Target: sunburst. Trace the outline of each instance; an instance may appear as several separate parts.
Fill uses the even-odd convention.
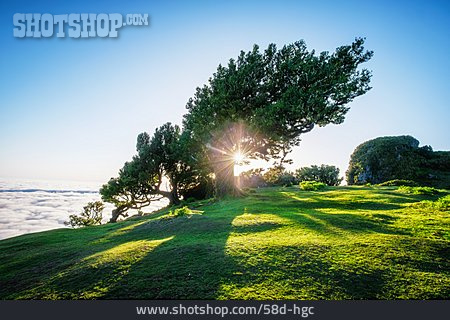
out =
[[[239,165],[242,164],[242,163],[245,159],[245,155],[240,152],[242,151],[238,151],[234,153],[233,158],[235,162],[235,165]]]
[[[252,143],[254,139],[257,139],[256,135],[248,129],[244,122],[238,122],[236,123],[229,123],[219,130],[212,134],[213,137],[210,142],[205,146],[211,151],[210,156],[211,164],[214,166],[216,175],[225,173],[237,177],[249,163],[253,153]]]

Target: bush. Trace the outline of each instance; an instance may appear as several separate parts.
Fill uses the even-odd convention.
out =
[[[339,177],[339,170],[337,167],[330,165],[326,165],[322,164],[320,167],[315,165],[308,167],[303,167],[296,170],[295,176],[298,181],[314,181],[321,182],[329,186],[337,186],[342,182],[342,178]]]
[[[187,206],[183,206],[183,207],[175,209],[172,213],[172,210],[169,214],[169,216],[171,216],[178,217],[185,216],[189,215],[193,213],[191,209],[190,210]]]
[[[299,185],[301,190],[308,191],[317,191],[325,189],[326,185],[325,183],[314,181],[302,181]]]
[[[363,185],[368,182],[374,184],[378,184],[392,180],[416,181],[420,185],[430,186],[438,188],[446,188],[450,187],[450,151],[435,151],[429,146],[419,147],[419,141],[411,136],[395,136],[391,137],[380,137],[365,142],[361,144],[356,148],[351,156],[349,165],[346,175],[348,185]]]
[[[432,187],[416,187],[404,186],[400,186],[398,189],[398,191],[405,193],[423,195],[432,195],[440,193],[438,192],[440,191]]]
[[[80,213],[80,216],[76,215],[69,215],[69,221],[64,222],[65,225],[70,226],[74,228],[77,227],[81,227],[95,225],[100,225],[102,221],[102,212],[104,208],[104,204],[100,201],[90,202],[85,206],[83,208],[83,212]]]
[[[394,179],[395,180],[391,180],[378,184],[378,186],[404,186],[417,187],[418,185],[418,183],[414,181],[410,180]]]

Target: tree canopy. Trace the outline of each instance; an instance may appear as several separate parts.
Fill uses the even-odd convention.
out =
[[[326,165],[322,164],[321,166],[313,165],[310,167],[303,167],[296,170],[295,175],[298,181],[314,181],[321,182],[329,186],[336,186],[340,184],[343,179],[338,176],[340,171],[337,167],[330,165]]]
[[[285,46],[278,50],[274,44],[270,44],[262,53],[256,44],[250,52],[241,52],[237,59],[231,59],[226,67],[221,64],[205,86],[197,89],[195,95],[188,102],[183,124],[186,131],[200,144],[204,146],[204,153],[212,164],[216,180],[216,191],[219,195],[233,190],[233,178],[231,172],[233,161],[229,154],[238,150],[244,150],[247,158],[279,159],[281,166],[285,160],[286,154],[300,142],[300,136],[318,126],[342,123],[349,108],[348,105],[354,98],[368,92],[371,74],[367,69],[358,70],[358,66],[372,58],[373,52],[364,50],[364,39],[358,38],[351,44],[337,48],[334,53],[323,52],[317,55],[314,50],[308,51],[304,41],[299,41]]]
[[[112,222],[116,221],[119,216],[126,216],[127,209],[140,209],[149,205],[153,202],[166,198],[173,204],[178,204],[180,193],[187,189],[196,187],[201,179],[201,170],[195,168],[196,161],[188,150],[189,146],[185,137],[181,134],[179,126],[166,123],[155,130],[153,137],[145,132],[138,135],[136,147],[137,153],[130,162],[126,162],[116,178],[111,178],[107,184],[103,185],[100,191],[103,200],[114,204],[116,208],[113,213]],[[164,177],[168,180],[168,189],[163,186]]]

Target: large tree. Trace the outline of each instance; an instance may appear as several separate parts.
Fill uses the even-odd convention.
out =
[[[277,159],[281,167],[291,149],[299,144],[301,135],[310,131],[317,125],[324,126],[330,123],[337,124],[342,123],[352,100],[368,91],[371,74],[367,69],[358,70],[358,66],[371,58],[374,52],[363,50],[364,39],[358,38],[351,44],[337,48],[334,53],[323,52],[317,55],[314,50],[308,51],[304,42],[300,41],[285,46],[278,50],[273,43],[262,53],[256,44],[251,51],[246,53],[242,51],[236,60],[231,59],[226,67],[220,65],[206,85],[197,89],[195,95],[187,103],[188,112],[184,118],[183,127],[193,141],[201,145],[203,154],[208,160],[214,172],[216,185],[216,194],[220,196],[239,192],[234,182],[233,168],[236,161],[234,154],[241,153],[247,158]]]

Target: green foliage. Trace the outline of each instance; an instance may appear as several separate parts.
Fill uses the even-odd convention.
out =
[[[369,182],[373,184],[381,183],[385,181],[396,179],[410,179],[414,175],[415,169],[418,165],[414,150],[418,148],[419,142],[414,138],[410,136],[400,136],[398,137],[382,137],[367,141],[357,147],[351,156],[350,164],[346,174],[348,184],[363,184]]]
[[[278,167],[271,167],[262,176],[267,185],[272,186],[291,186],[297,183],[298,183],[296,178],[295,177],[292,172],[287,171],[282,168]]]
[[[339,170],[337,167],[330,165],[326,165],[322,164],[320,167],[316,165],[312,165],[311,167],[303,167],[296,170],[295,175],[298,181],[314,181],[321,182],[329,186],[337,186],[342,182],[342,178],[339,177]]]
[[[450,195],[446,195],[446,196],[440,198],[434,202],[434,206],[433,207],[437,209],[442,211],[446,211],[450,210]]]
[[[367,141],[358,146],[351,156],[349,167],[346,173],[347,181],[349,185],[370,183],[377,184],[392,180],[411,180],[416,182],[420,185],[426,185],[441,188],[450,188],[450,152],[433,152],[430,146],[419,147],[419,141],[411,136],[395,136],[393,137],[381,137]]]
[[[188,206],[183,206],[183,207],[175,209],[174,211],[170,211],[169,213],[169,217],[170,216],[178,217],[185,216],[193,214],[192,210],[187,207]]]
[[[384,182],[377,185],[379,186],[406,186],[415,187],[419,186],[417,182],[410,180],[395,179],[393,180],[386,181]]]
[[[195,160],[192,154],[196,148],[191,146],[190,140],[186,135],[181,133],[179,126],[167,123],[156,129],[152,137],[145,132],[138,135],[136,147],[137,153],[130,162],[126,162],[116,178],[111,178],[107,184],[103,185],[100,191],[103,201],[112,203],[116,206],[110,222],[115,222],[119,216],[126,216],[127,209],[135,209],[139,210],[164,197],[169,199],[171,204],[179,204],[180,195],[190,197],[189,191],[199,187],[202,183],[206,184],[208,180],[201,167]],[[168,177],[171,189],[167,191],[161,189],[163,177]]]
[[[316,55],[314,50],[308,51],[304,41],[298,41],[278,49],[275,44],[271,44],[262,52],[256,44],[250,52],[241,52],[237,59],[230,59],[227,66],[219,66],[206,85],[197,89],[195,94],[187,103],[188,112],[184,117],[184,129],[203,149],[203,156],[209,159],[216,178],[216,193],[218,183],[225,193],[233,190],[230,174],[221,174],[224,170],[223,159],[230,150],[236,150],[242,145],[247,152],[248,158],[278,159],[280,166],[287,161],[284,156],[300,143],[300,135],[309,132],[316,126],[324,126],[331,123],[338,124],[342,123],[349,108],[348,104],[355,98],[368,92],[371,74],[367,69],[358,70],[358,66],[372,58],[373,52],[364,50],[364,40],[358,37],[352,44],[339,47],[333,53],[325,52]],[[235,137],[235,127],[244,127],[246,130],[238,130],[237,140],[226,140],[222,133]],[[225,150],[224,144],[225,139],[230,145]]]
[[[181,131],[179,127],[170,123],[167,123],[156,129],[153,136],[147,145],[144,144],[141,148],[137,148],[140,156],[148,163],[153,162],[159,169],[160,176],[166,176],[169,180],[172,189],[169,200],[175,204],[179,203],[179,199],[180,195],[186,195],[191,189],[195,189],[201,184],[207,184],[207,174],[204,170],[203,164],[195,158],[197,146],[192,143],[189,133]]]
[[[450,195],[446,195],[434,201],[426,200],[420,202],[414,203],[411,206],[415,208],[424,209],[429,210],[442,211],[446,212],[450,210]]]
[[[143,158],[139,156],[134,156],[132,161],[125,163],[123,167],[119,172],[119,176],[115,178],[111,178],[108,183],[103,185],[99,191],[103,201],[111,203],[115,205],[110,222],[115,222],[121,216],[127,216],[127,209],[133,209],[140,210],[149,205],[153,201],[160,200],[163,196],[159,194],[159,188],[161,179],[158,168],[154,162],[149,162],[143,161]]]
[[[263,178],[267,184],[274,186],[278,181],[284,170],[282,168],[276,167],[272,167],[268,169],[267,170],[263,175]]]
[[[78,215],[69,215],[69,221],[64,222],[65,225],[73,227],[73,228],[78,227],[82,227],[96,225],[100,225],[102,221],[102,212],[104,209],[104,205],[101,201],[90,202],[85,206],[83,207],[83,211]]]
[[[277,185],[288,187],[298,183],[298,181],[292,172],[286,171],[282,173],[278,180]]]
[[[325,125],[329,123],[341,123],[347,110],[346,104],[369,90],[370,72],[366,70],[358,71],[357,67],[371,58],[373,53],[363,50],[364,39],[356,39],[351,45],[339,47],[332,55],[325,51],[316,56],[314,51],[308,52],[305,42],[299,41],[285,46],[279,50],[271,43],[263,53],[256,44],[252,51],[246,53],[242,51],[237,60],[231,59],[226,67],[220,66],[203,88],[197,88],[196,94],[187,104],[188,113],[185,117],[185,126],[195,130],[194,134],[207,135],[216,129],[219,124],[233,119],[250,120],[252,125],[264,131],[265,135],[283,139],[292,139],[310,129],[314,124]]]
[[[149,299],[287,300],[347,300],[370,299],[384,300],[407,299],[447,299],[450,277],[447,270],[450,239],[448,212],[411,207],[409,204],[423,200],[424,196],[398,193],[390,187],[365,188],[353,187],[334,187],[321,192],[300,191],[298,187],[284,188],[260,188],[245,197],[212,202],[205,200],[193,203],[190,208],[202,204],[203,214],[195,214],[188,218],[163,219],[170,209],[162,210],[158,213],[116,223],[72,230],[62,229],[24,235],[0,241],[0,299]]]
[[[436,189],[432,187],[416,187],[404,186],[400,186],[398,189],[398,191],[405,193],[421,195],[434,195],[439,193],[439,190]]]
[[[324,183],[315,181],[301,181],[299,185],[301,190],[308,191],[317,191],[324,190],[326,186]]]

